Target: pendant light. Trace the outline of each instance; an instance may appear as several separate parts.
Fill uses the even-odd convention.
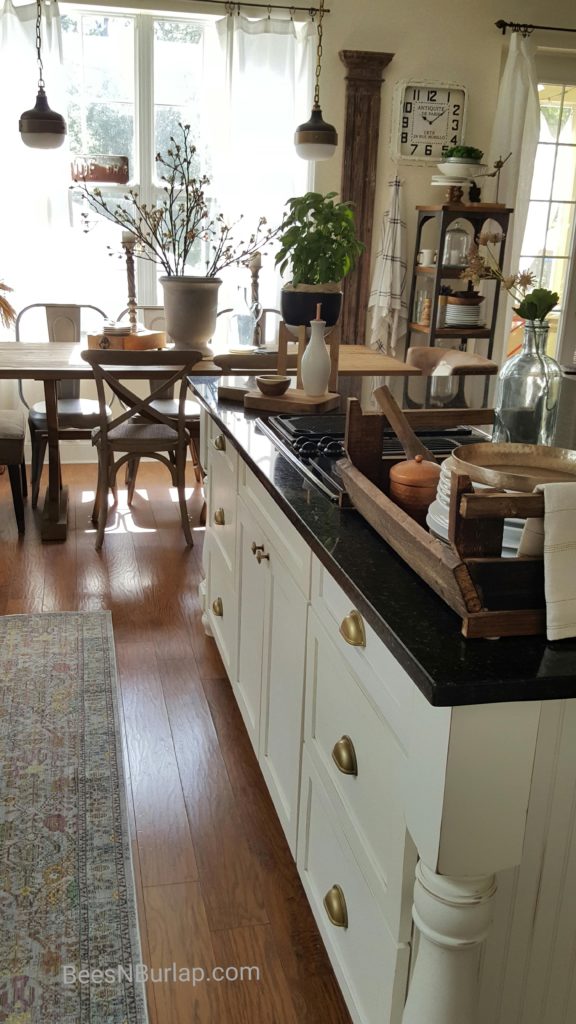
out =
[[[50,109],[45,92],[43,74],[43,66],[41,54],[41,0],[36,0],[37,11],[36,22],[36,41],[37,61],[39,72],[38,91],[34,108],[26,111],[20,117],[19,128],[24,144],[32,148],[51,149],[61,146],[66,134],[66,123],[63,117]]]
[[[319,83],[321,68],[324,7],[324,0],[320,0],[318,24],[317,60],[315,74],[314,100],[310,120],[297,127],[294,138],[296,152],[302,159],[313,161],[328,159],[333,156],[337,146],[338,140],[336,129],[323,120],[319,99]]]

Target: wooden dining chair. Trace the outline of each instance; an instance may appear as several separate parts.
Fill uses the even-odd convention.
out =
[[[48,342],[76,344],[81,340],[83,311],[92,310],[104,321],[106,315],[99,307],[89,304],[33,303],[23,308],[19,313],[15,322],[15,340],[22,343],[22,321],[35,309],[43,310],[45,314],[44,334],[47,329]],[[81,382],[76,379],[58,382],[58,423],[60,439],[90,440],[92,428],[99,422],[99,406],[97,401],[80,397]],[[29,404],[24,393],[23,383],[20,379],[18,383],[20,399],[28,411],[28,421],[32,450],[31,483],[31,504],[34,509],[37,505],[42,471],[48,439],[45,401]],[[36,341],[41,340],[37,336],[29,339]]]
[[[131,460],[147,457],[157,459],[169,469],[173,485],[177,488],[183,530],[188,547],[193,545],[185,497],[185,472],[187,448],[190,440],[185,411],[188,385],[187,378],[201,357],[200,351],[163,349],[158,351],[84,350],[81,357],[93,368],[99,403],[99,423],[92,433],[92,442],[98,451],[98,485],[97,494],[98,522],[95,548],[99,551],[103,542],[108,511],[108,490],[114,490],[118,469]],[[158,396],[167,387],[177,387],[177,417],[168,417],[157,408]],[[112,419],[107,415],[105,383],[120,400],[122,411]],[[151,387],[147,395],[139,397],[126,385],[126,380],[148,380]],[[151,375],[152,368],[166,370],[162,375]],[[133,491],[127,496],[130,504]]]
[[[200,428],[200,405],[192,399],[187,399],[185,409],[186,425],[190,435],[189,449],[193,465],[196,482],[201,484],[202,478],[202,469],[199,456]],[[138,305],[136,309],[138,318],[147,329],[165,331],[165,314],[163,306],[153,305]],[[156,401],[155,405],[160,412],[169,417],[175,418],[178,414],[178,404],[173,395],[166,389]],[[127,464],[126,481],[129,491],[134,489],[139,460],[135,459]],[[122,310],[117,319],[119,321],[125,318],[129,311],[127,307]]]
[[[5,465],[8,469],[15,515],[19,534],[24,534],[25,528],[23,499],[27,496],[27,488],[26,471],[24,459],[25,419],[20,410],[0,410],[0,465]]]

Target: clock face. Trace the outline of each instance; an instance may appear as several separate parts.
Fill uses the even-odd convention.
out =
[[[465,99],[465,91],[462,87],[421,83],[404,85],[400,98],[400,106],[397,131],[399,139],[397,149],[400,157],[416,160],[441,160],[443,147],[461,144],[463,136]]]

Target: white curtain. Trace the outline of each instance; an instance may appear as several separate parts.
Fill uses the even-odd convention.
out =
[[[0,277],[14,288],[12,302],[17,310],[32,301],[56,301],[66,269],[55,255],[54,241],[56,232],[68,231],[68,186],[70,179],[68,146],[53,150],[32,149],[23,145],[18,128],[20,115],[35,105],[38,79],[35,38],[36,4],[14,5],[11,0],[5,0],[0,12],[0,133],[3,140],[3,159],[0,163],[0,193],[2,197],[2,246],[0,252]],[[65,100],[61,87],[60,63],[61,59],[60,18],[57,2],[42,3],[42,56],[47,97],[52,109],[65,113]]]
[[[218,130],[213,142],[215,192],[226,218],[234,220],[243,215],[242,224],[248,232],[263,215],[272,224],[278,223],[287,199],[310,188],[310,164],[300,159],[294,151],[293,138],[296,125],[308,119],[311,106],[311,56],[310,43],[314,30],[310,23],[298,25],[291,20],[268,17],[255,20],[236,15],[228,15],[217,23],[217,33],[221,54],[224,59],[225,77],[213,91],[215,107],[211,120]],[[260,299],[264,306],[277,306],[279,299],[279,280],[274,268],[272,255],[264,256],[260,278]],[[235,282],[246,284],[246,270],[236,274]],[[234,298],[230,290],[221,305]]]
[[[539,137],[540,111],[537,85],[538,81],[535,63],[535,46],[531,38],[522,36],[521,32],[515,31],[511,35],[508,55],[502,77],[488,156],[490,165],[500,158],[504,159],[511,152],[511,156],[502,168],[497,201],[506,203],[514,209],[507,238],[506,267],[511,274],[517,271],[528,211],[533,171]],[[507,335],[511,317],[511,301],[505,315],[498,316]]]

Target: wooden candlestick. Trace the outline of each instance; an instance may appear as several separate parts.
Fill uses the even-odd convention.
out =
[[[125,253],[126,261],[128,296],[128,313],[130,325],[130,334],[137,334],[137,306],[135,280],[134,249],[136,238],[128,232],[123,232],[122,239],[122,245]]]

